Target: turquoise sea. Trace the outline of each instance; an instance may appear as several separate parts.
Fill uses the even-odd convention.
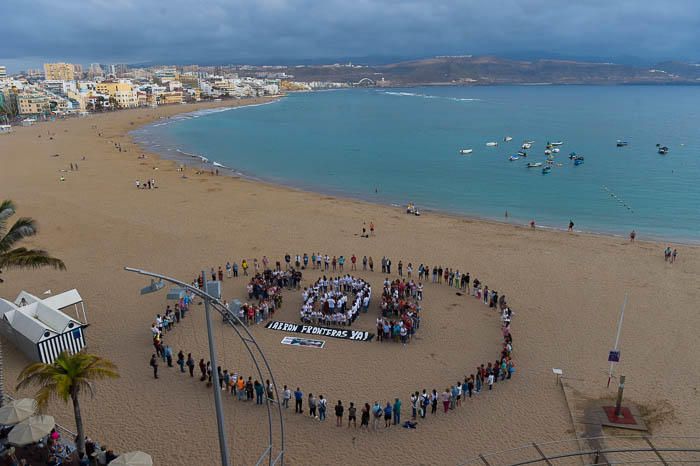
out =
[[[208,170],[214,161],[248,176],[318,192],[335,194],[379,203],[403,205],[412,201],[427,214],[431,210],[505,221],[527,224],[533,218],[538,225],[565,229],[571,218],[578,230],[626,235],[634,228],[640,237],[700,243],[700,86],[496,86],[492,87],[425,87],[405,89],[363,89],[293,94],[272,104],[182,115],[134,131],[135,139],[165,156],[199,163],[182,152],[209,158]],[[544,162],[546,141],[563,141],[553,172],[544,176],[538,168],[525,168],[528,162]],[[509,162],[525,140],[535,141],[526,158]],[[567,156],[572,151],[585,157],[584,164],[575,166]],[[670,147],[666,156],[657,153],[656,143]],[[457,151],[471,147],[473,154],[464,157]],[[618,138],[629,142],[628,147],[616,148]],[[486,147],[488,141],[498,141],[498,147]],[[505,135],[514,139],[504,143]]]

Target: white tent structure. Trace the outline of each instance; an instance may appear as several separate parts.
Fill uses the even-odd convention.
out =
[[[41,299],[25,291],[21,292],[13,303],[0,297],[0,332],[11,341],[30,358],[45,363],[52,363],[59,354],[64,351],[73,354],[83,349],[86,345],[84,331],[88,324],[79,321],[79,310],[82,310],[83,318],[86,323],[86,315],[82,300],[77,290],[73,289],[45,299]],[[71,306],[75,308],[77,319],[70,317],[62,311]]]

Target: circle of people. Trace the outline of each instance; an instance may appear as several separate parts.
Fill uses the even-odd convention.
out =
[[[379,429],[383,419],[385,428],[398,425],[408,428],[416,428],[418,418],[425,419],[429,410],[432,416],[438,414],[440,404],[445,414],[460,407],[467,400],[479,395],[487,388],[490,392],[496,384],[511,379],[516,370],[513,358],[513,343],[511,324],[514,313],[507,303],[505,296],[481,283],[477,278],[471,279],[470,274],[447,268],[419,264],[418,280],[429,280],[432,276],[432,283],[443,284],[466,292],[465,296],[475,298],[484,304],[499,311],[503,340],[499,357],[492,362],[477,365],[472,373],[441,391],[435,388],[412,391],[409,396],[410,418],[402,423],[402,401],[399,397],[383,402],[363,403],[360,408],[360,429],[370,429],[370,419],[374,430]],[[302,293],[305,305],[310,300],[320,300],[320,294],[340,292],[340,295],[321,296],[330,309],[329,299],[333,299],[337,308],[338,299],[348,298],[343,292],[355,292],[354,306],[366,312],[371,294],[371,286],[361,279],[347,275],[336,279],[320,279]],[[402,318],[398,328],[398,336],[403,342],[420,324],[418,301],[422,300],[423,282],[411,286],[399,279],[392,281],[385,279],[383,300],[415,299],[414,303],[404,303],[397,308],[382,304],[382,313],[389,312],[410,315],[410,325]],[[231,392],[232,398],[242,401],[255,401],[258,406],[275,400],[275,387],[268,379],[264,383],[235,371],[224,370],[219,366],[217,372],[220,390]],[[175,306],[173,311],[168,304],[163,317],[157,315],[152,327],[153,343],[156,350],[150,362],[155,378],[158,378],[159,357],[171,368],[174,357],[172,347],[163,344],[162,335],[183,319],[194,295],[185,295]],[[211,387],[213,371],[210,363],[200,359],[198,365],[190,352],[186,355],[180,349],[176,362],[182,373],[189,371],[190,377],[194,377],[195,367],[199,367],[201,381]],[[334,407],[337,427],[344,425],[344,417],[347,412],[347,427],[357,428],[357,406],[353,400],[346,407],[340,399]],[[321,395],[317,397],[310,392],[306,398],[309,416],[320,421],[325,421],[328,407],[328,398]],[[293,398],[296,414],[304,414],[304,393],[299,386],[294,392],[285,384],[280,402],[286,410]],[[377,323],[378,341],[395,338],[393,323],[386,322],[380,317]],[[391,274],[391,259],[382,257],[382,273]],[[315,268],[321,269],[319,261],[326,263],[328,256],[314,255]],[[372,257],[362,259],[364,270],[373,270]],[[303,260],[306,267],[308,255],[304,254],[304,259],[297,255],[296,266]],[[406,268],[409,280],[414,269],[410,262]],[[403,263],[399,260],[398,275],[403,278]],[[292,270],[289,253],[285,257],[288,270]],[[353,254],[351,261],[354,271],[357,258]],[[282,271],[278,261],[276,271]],[[212,268],[213,279],[218,278]],[[361,292],[361,302],[357,303]]]

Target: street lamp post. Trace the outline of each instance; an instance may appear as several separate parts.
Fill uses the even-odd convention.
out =
[[[211,320],[210,309],[210,302],[215,299],[205,291],[199,289],[177,280],[166,276],[129,267],[125,267],[125,270],[161,279],[177,285],[190,291],[202,298],[204,302],[210,357],[212,366],[211,368],[213,376],[213,385],[219,442],[222,466],[230,466],[222,406],[222,402],[219,383],[217,358]],[[202,278],[205,289],[206,287],[206,276],[204,271],[202,271]]]

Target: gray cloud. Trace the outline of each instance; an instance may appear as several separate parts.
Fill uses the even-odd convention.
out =
[[[209,0],[205,2],[136,0],[26,0],[5,5],[0,61],[15,67],[47,60],[61,60],[85,63],[94,61],[107,62],[169,61],[216,62],[262,59],[368,56],[416,56],[437,54],[486,53],[512,54],[533,51],[573,56],[636,56],[652,60],[663,58],[698,59],[697,47],[700,42],[700,3],[696,0],[498,0]]]

